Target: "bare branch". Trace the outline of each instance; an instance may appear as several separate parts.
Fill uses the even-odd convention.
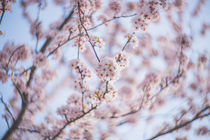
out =
[[[7,116],[5,116],[5,120],[7,124],[8,130],[9,128],[9,122]]]
[[[126,15],[118,16],[114,16],[114,17],[99,24],[95,26],[88,29],[87,28],[88,32],[90,30],[96,29],[96,28],[105,24],[116,19],[122,18],[126,18],[135,16],[138,14],[133,14],[131,15]]]

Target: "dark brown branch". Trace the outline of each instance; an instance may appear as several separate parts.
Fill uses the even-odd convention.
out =
[[[186,126],[196,120],[202,118],[206,117],[210,115],[210,112],[206,113],[202,115],[201,114],[209,109],[210,109],[210,106],[206,106],[206,107],[197,113],[192,119],[180,124],[175,126],[172,128],[165,131],[162,131],[158,133],[152,137],[147,140],[152,140],[163,135],[169,134],[170,133],[181,128]]]
[[[3,136],[2,140],[8,140],[11,135],[17,128],[21,122],[23,118],[23,116],[26,110],[28,103],[26,102],[27,103],[23,102],[22,101],[21,111],[18,116],[17,118],[13,124],[7,131],[5,135]]]
[[[72,18],[74,11],[75,7],[73,7],[72,11],[70,13],[64,21],[58,28],[59,31],[61,31],[66,23]],[[47,47],[51,42],[53,39],[54,38],[48,37],[41,49],[40,52],[43,52],[41,53],[45,52],[45,51]]]
[[[22,120],[28,105],[28,102],[27,93],[23,92],[21,99],[22,98],[23,98],[22,103],[21,110],[17,118],[13,124],[12,125],[10,129],[9,128],[3,137],[2,140],[8,140],[11,135],[18,127]],[[63,29],[64,25],[72,18],[74,11],[75,7],[74,7],[68,16],[64,21],[58,28],[59,31]],[[36,66],[32,66],[29,78],[26,84],[26,87],[29,87],[34,75],[36,68]],[[45,52],[47,47],[51,42],[54,39],[50,37],[49,36],[43,45],[40,51],[42,53],[44,53]]]
[[[28,71],[32,69],[33,66],[32,66],[28,67],[28,68],[23,70],[23,71],[18,74],[21,75],[22,75]]]
[[[5,4],[6,0],[3,0],[2,2],[2,6],[3,10],[2,8],[2,13],[0,21],[0,25],[2,21],[5,13],[5,7],[6,5]]]
[[[70,124],[82,118],[97,108],[97,106],[95,106],[93,107],[86,112],[83,112],[83,114],[75,118],[70,120],[71,121],[67,121],[67,123],[61,128],[59,130],[52,138],[49,139],[52,140],[53,140],[57,138],[58,136],[59,138],[59,136],[66,127]]]

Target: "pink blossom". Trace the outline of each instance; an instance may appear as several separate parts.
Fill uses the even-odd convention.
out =
[[[18,46],[20,47],[15,54],[18,59],[23,60],[27,59],[30,55],[30,51],[29,47],[25,45],[20,45],[22,46]]]
[[[79,47],[79,49],[82,53],[83,52],[87,49],[85,48],[88,47],[87,44],[87,40],[88,40],[86,36],[84,34],[83,36],[77,37],[74,42],[74,47]]]
[[[92,36],[92,41],[94,45],[94,47],[101,49],[103,49],[105,45],[105,43],[100,37],[96,36],[94,36],[93,38]]]
[[[5,70],[4,69],[0,69],[0,80],[3,84],[4,83],[8,80],[8,75],[7,75]]]
[[[128,57],[126,52],[121,52],[115,56],[115,59],[120,68],[124,69],[126,67],[130,64],[129,63]]]
[[[105,57],[105,59],[104,57],[98,65],[96,69],[96,72],[98,76],[100,79],[105,81],[116,80],[119,76],[119,68],[117,64],[114,59],[113,59],[109,57]]]
[[[138,16],[133,19],[133,23],[135,27],[136,30],[140,29],[139,28],[143,30],[144,31],[145,31],[149,23],[155,21],[159,19],[159,10],[161,7],[162,9],[164,5],[165,7],[165,2],[163,1],[154,0],[151,0],[147,1],[142,1],[140,5],[139,4],[138,12]]]
[[[109,7],[110,9],[114,14],[115,15],[119,14],[121,12],[122,8],[120,1],[114,0],[113,0],[109,3]]]
[[[38,67],[42,67],[47,64],[47,55],[46,57],[43,53],[39,53],[35,55],[34,64],[34,65]]]

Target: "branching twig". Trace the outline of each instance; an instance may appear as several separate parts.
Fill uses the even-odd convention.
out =
[[[59,130],[52,138],[49,139],[52,140],[53,140],[57,138],[58,136],[59,138],[59,136],[66,127],[70,124],[82,118],[97,108],[97,106],[95,106],[93,107],[86,112],[83,112],[82,115],[79,116],[66,122],[64,126],[61,128]]]
[[[175,126],[170,129],[163,131],[161,131],[152,137],[147,140],[152,140],[163,135],[165,135],[181,128],[186,126],[196,120],[202,118],[206,117],[210,115],[210,112],[206,113],[202,115],[201,114],[210,109],[210,106],[206,106],[206,107],[197,113],[192,119],[180,124]]]
[[[129,115],[134,114],[140,111],[142,108],[144,104],[145,97],[146,93],[144,93],[144,94],[141,101],[140,105],[136,110],[132,110],[126,113],[120,115],[116,115],[109,117],[112,118],[117,118],[124,117]]]
[[[10,115],[12,118],[12,119],[14,123],[15,119],[13,115],[8,106],[3,99],[3,96],[1,96],[1,101],[3,104],[6,110]]]
[[[79,17],[81,25],[85,31],[86,34],[88,38],[88,42],[89,42],[91,46],[98,61],[99,63],[100,61],[100,60],[97,54],[94,46],[92,42],[91,43],[91,39],[89,35],[87,30],[83,24],[81,17],[80,11],[81,11],[80,7],[80,3],[78,1],[78,7]]]
[[[61,44],[60,44],[53,50],[48,54],[48,56],[52,55],[56,50],[60,48],[64,45],[68,43],[68,41],[70,41],[76,38],[81,36],[82,35],[84,34],[80,31],[82,30],[79,30],[79,34],[76,35],[70,38],[67,39],[69,40],[67,40]],[[115,19],[122,18],[131,17],[136,15],[137,14],[132,14],[134,15],[122,16],[112,18],[112,20],[111,19],[104,22],[100,24],[95,26],[85,30],[89,31],[92,30],[100,26]],[[78,48],[77,57],[79,60],[79,49],[80,45]],[[94,46],[93,43],[92,45]],[[125,47],[127,44],[124,46]]]

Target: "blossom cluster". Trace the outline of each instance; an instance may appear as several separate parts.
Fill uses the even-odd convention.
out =
[[[139,6],[138,11],[138,16],[133,19],[133,23],[135,27],[136,30],[140,29],[139,28],[144,31],[145,31],[150,22],[152,22],[158,20],[159,18],[160,13],[159,12],[160,8],[165,8],[166,4],[166,1],[164,0],[158,1],[160,0],[150,0],[146,1],[142,1]]]
[[[73,94],[73,95],[69,97],[67,101],[67,105],[65,105],[57,109],[57,111],[58,115],[65,116],[69,119],[67,120],[73,119],[77,117],[82,114],[82,103],[81,96],[80,96],[77,94]]]
[[[160,85],[160,80],[161,80],[159,75],[155,73],[150,73],[146,75],[145,79],[142,84],[142,87],[143,91],[144,91],[148,93],[149,93],[158,86],[159,83]]]
[[[128,34],[127,39],[128,37],[129,42],[128,43],[128,47],[131,48],[137,48],[139,44],[139,41],[136,35],[134,33],[132,34]]]
[[[85,65],[85,63],[78,59],[73,59],[72,61],[71,59],[70,66],[76,73],[78,77],[74,80],[74,87],[77,91],[84,92],[88,89],[87,88],[85,78],[90,78],[92,77],[92,73],[91,72]]]
[[[115,56],[115,59],[120,68],[122,68],[122,69],[128,66],[129,64],[128,57],[126,52],[121,52]]]
[[[47,63],[47,56],[46,55],[42,53],[39,53],[35,55],[34,64],[34,65],[38,67],[42,67],[46,65]]]
[[[36,20],[37,21],[32,22],[30,30],[30,33],[35,36],[39,39],[43,37],[44,35],[43,31],[41,30],[43,30],[42,27],[41,22],[40,22]]]
[[[103,39],[99,38],[101,37],[95,36],[93,38],[92,36],[92,41],[94,45],[94,47],[101,49],[103,49],[105,45],[105,41],[104,43]]]
[[[73,5],[77,5],[78,3],[80,4],[80,8],[83,12],[84,13],[88,15],[91,15],[92,14],[97,10],[101,8],[103,3],[102,2],[101,0],[71,0],[71,4]]]
[[[5,11],[11,11],[12,9],[11,3],[14,3],[16,1],[14,0],[2,0],[0,4],[0,14],[1,14]]]
[[[81,36],[76,38],[74,42],[74,46],[73,44],[74,47],[79,47],[79,49],[82,53],[83,52],[86,50],[87,44],[87,37],[84,35]]]
[[[119,69],[118,65],[115,60],[110,57],[104,57],[98,65],[96,69],[96,72],[99,78],[104,81],[116,80],[119,76]]]
[[[115,15],[119,14],[122,10],[122,6],[120,1],[118,0],[112,0],[109,4],[109,10],[110,8],[111,12],[115,13],[113,14]]]
[[[15,64],[19,61],[23,61],[30,57],[30,51],[29,47],[25,45],[21,45],[17,46],[12,43],[6,43],[4,46],[2,51],[0,51],[0,72],[1,74],[0,79],[2,82],[6,82],[8,77],[7,76],[8,71],[11,70],[14,72],[16,70],[15,68]]]

